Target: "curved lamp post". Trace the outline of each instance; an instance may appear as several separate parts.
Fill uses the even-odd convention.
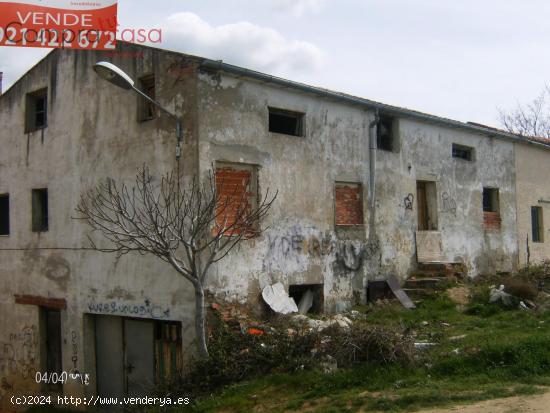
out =
[[[94,71],[102,78],[108,81],[112,84],[126,90],[132,90],[149,102],[153,104],[166,114],[176,121],[176,132],[177,138],[176,155],[176,159],[179,159],[181,152],[181,143],[183,140],[183,130],[181,120],[173,113],[165,109],[157,102],[135,87],[135,81],[121,69],[112,63],[103,61],[96,63],[93,67]]]

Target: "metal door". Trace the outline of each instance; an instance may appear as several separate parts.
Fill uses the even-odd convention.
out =
[[[154,384],[155,376],[154,337],[154,322],[149,320],[137,320],[111,316],[97,316],[95,320],[96,350],[97,394],[103,397],[123,397],[127,395],[133,397],[141,397],[147,395]]]
[[[154,324],[152,321],[125,319],[124,324],[125,354],[125,366],[127,389],[128,396],[135,397],[141,397],[147,395],[154,384],[155,374],[154,345]]]
[[[96,355],[96,364],[97,392],[99,396],[106,397],[123,397],[125,393],[125,380],[123,360],[124,359],[123,344],[123,319],[119,317],[105,316],[96,316],[95,321]]]

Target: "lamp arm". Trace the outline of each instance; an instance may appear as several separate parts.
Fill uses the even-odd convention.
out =
[[[138,94],[149,102],[153,104],[157,107],[164,113],[172,118],[176,121],[176,131],[178,143],[183,140],[183,128],[182,123],[179,117],[173,113],[169,111],[163,107],[157,102],[151,98],[146,94],[134,86],[131,88]]]

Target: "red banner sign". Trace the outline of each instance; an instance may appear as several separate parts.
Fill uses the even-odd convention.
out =
[[[90,0],[86,1],[72,0],[0,0],[0,46],[61,48],[107,50],[115,50],[116,42],[117,20],[117,0]]]

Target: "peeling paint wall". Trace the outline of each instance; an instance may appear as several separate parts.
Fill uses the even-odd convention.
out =
[[[515,163],[517,171],[517,228],[519,248],[519,262],[521,266],[527,265],[529,256],[529,263],[536,264],[550,258],[550,234],[549,229],[550,215],[550,188],[548,184],[548,177],[550,173],[550,164],[548,160],[549,155],[548,150],[525,144],[516,144],[515,152],[516,154]],[[533,242],[531,219],[531,210],[533,206],[542,208],[543,221],[542,230],[542,242]]]
[[[367,282],[393,274],[404,280],[416,266],[415,232],[418,224],[416,181],[425,180],[436,182],[435,205],[445,261],[465,263],[471,276],[490,271],[508,271],[514,267],[517,255],[514,148],[510,142],[407,119],[396,120],[397,141],[393,152],[376,150],[376,215],[369,215],[369,126],[375,115],[362,107],[242,78],[197,70],[198,59],[168,52],[120,43],[117,55],[87,51],[54,51],[0,98],[0,140],[4,148],[0,153],[0,193],[10,192],[11,235],[0,239],[0,311],[11,316],[0,319],[0,396],[8,393],[40,390],[27,372],[41,368],[40,319],[37,306],[14,304],[17,294],[66,299],[67,307],[61,315],[63,370],[94,373],[95,365],[93,315],[182,321],[185,352],[192,354],[194,298],[190,285],[161,262],[151,258],[127,255],[120,259],[80,248],[88,246],[86,226],[73,219],[81,191],[107,177],[132,181],[136,168],[146,163],[158,173],[174,168],[176,139],[172,120],[165,117],[142,123],[137,123],[137,97],[98,78],[91,68],[99,60],[113,61],[135,79],[153,72],[157,75],[156,95],[159,102],[182,117],[186,132],[181,166],[185,177],[198,173],[204,176],[214,162],[251,164],[257,167],[260,196],[277,189],[279,195],[264,225],[268,229],[260,236],[247,241],[211,269],[209,288],[216,296],[261,307],[261,292],[264,286],[280,281],[287,287],[297,284],[322,284],[324,311],[340,311],[365,300]],[[364,225],[340,227],[335,225],[334,202],[336,181],[361,185]],[[25,94],[48,86],[49,109],[48,128],[24,134]],[[268,106],[305,113],[304,137],[271,133],[268,129]],[[44,233],[31,233],[31,189],[49,188],[50,229]],[[499,187],[502,230],[490,232],[483,230],[482,187]],[[451,157],[452,142],[475,148],[475,162],[468,162]],[[64,394],[93,394],[96,382],[86,386],[71,381],[63,387]]]
[[[261,236],[244,244],[213,271],[211,289],[225,299],[253,302],[260,301],[260,291],[265,285],[280,281],[287,287],[293,284],[324,284],[325,311],[339,311],[365,298],[365,286],[369,280],[383,279],[392,274],[403,280],[416,268],[416,233],[418,222],[416,181],[434,181],[436,189],[433,202],[437,219],[437,229],[442,235],[443,261],[464,263],[470,276],[493,271],[511,271],[517,262],[517,239],[515,231],[515,187],[514,148],[512,143],[450,128],[406,119],[397,119],[395,123],[396,140],[393,151],[377,150],[375,236],[369,238],[367,192],[369,175],[368,126],[375,115],[357,106],[224,74],[204,72],[200,74],[199,93],[199,163],[203,173],[213,161],[236,162],[259,165],[260,196],[268,189],[279,191],[279,196],[265,225],[269,229]],[[363,189],[364,225],[349,231],[334,225],[334,185],[337,181],[360,183]],[[268,106],[305,113],[305,136],[301,137],[271,133],[268,129]],[[483,227],[482,191],[483,186],[499,188],[502,225],[501,231],[486,231]],[[452,143],[470,146],[476,151],[473,163],[452,157]],[[347,266],[341,246],[355,264]]]
[[[137,95],[113,87],[94,73],[91,66],[97,61],[110,60],[135,78],[153,72],[157,75],[157,93],[162,104],[180,114],[186,126],[186,142],[183,149],[182,167],[185,174],[192,170],[196,158],[195,103],[196,79],[193,73],[194,61],[175,54],[120,44],[117,55],[99,52],[55,50],[0,97],[0,139],[3,149],[0,153],[0,193],[10,193],[10,236],[0,236],[0,311],[4,316],[0,318],[0,410],[12,410],[8,396],[12,394],[38,394],[45,388],[35,383],[35,372],[44,370],[44,355],[40,343],[41,326],[38,306],[15,304],[15,294],[66,299],[67,309],[61,311],[62,367],[64,371],[88,373],[92,381],[87,387],[76,380],[70,380],[62,387],[66,395],[95,394],[94,337],[92,319],[95,314],[182,322],[185,357],[192,354],[194,298],[192,286],[164,263],[154,258],[128,255],[116,260],[114,256],[78,248],[90,247],[87,237],[89,231],[83,222],[73,219],[81,191],[108,177],[132,181],[137,168],[147,162],[158,174],[174,167],[176,139],[172,120],[163,117],[143,123],[137,123]],[[25,94],[48,87],[48,128],[24,134]],[[49,188],[49,232],[37,233],[31,232],[31,192],[32,188]]]

